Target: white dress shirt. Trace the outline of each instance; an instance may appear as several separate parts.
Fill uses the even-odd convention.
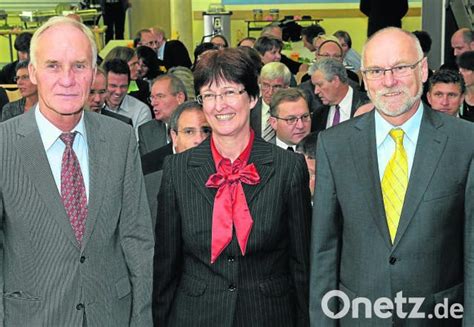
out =
[[[346,121],[351,118],[352,99],[353,95],[353,91],[352,87],[349,86],[346,94],[339,104],[340,118],[339,123]],[[330,108],[327,121],[326,128],[328,128],[332,127],[332,125],[334,118],[335,113],[336,109],[334,105],[330,107]]]

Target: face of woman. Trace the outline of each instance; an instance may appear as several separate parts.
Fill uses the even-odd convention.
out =
[[[213,131],[213,137],[233,137],[238,139],[250,132],[249,125],[250,110],[255,106],[257,99],[251,99],[247,93],[243,85],[228,81],[220,81],[217,83],[209,84],[204,86],[199,90],[202,97],[203,109],[206,119]]]
[[[138,61],[138,77],[141,78],[145,77],[147,74],[149,70],[148,66],[145,64],[142,58],[141,57]]]

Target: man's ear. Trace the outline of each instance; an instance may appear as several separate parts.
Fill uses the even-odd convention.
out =
[[[180,104],[184,102],[185,102],[185,98],[186,98],[185,94],[182,92],[178,92],[176,96],[178,103]]]
[[[34,65],[30,62],[28,66],[29,77],[31,82],[36,85],[37,85],[36,73],[36,69]]]
[[[276,118],[271,116],[269,119],[269,122],[272,128],[276,131],[277,129],[277,120]]]
[[[176,143],[177,135],[177,132],[171,129],[170,132],[170,136],[172,141],[173,147]]]

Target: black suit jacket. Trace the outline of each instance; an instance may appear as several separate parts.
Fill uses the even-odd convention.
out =
[[[326,128],[330,106],[324,105],[313,113],[312,122],[312,126],[311,130],[319,132]],[[353,88],[353,93],[351,109],[350,117],[353,117],[356,110],[361,106],[369,101],[365,93],[359,91]]]
[[[368,17],[368,37],[369,37],[378,30],[382,29],[389,26],[401,27],[401,19],[404,17],[408,10],[408,0],[387,0],[383,1],[377,0],[360,0],[360,11]]]
[[[123,122],[132,126],[133,126],[133,122],[132,122],[131,118],[124,116],[103,108],[102,110],[101,108],[101,114],[111,117],[115,118]]]
[[[145,155],[141,157],[142,166],[142,170],[144,175],[146,192],[147,194],[148,203],[150,208],[153,226],[154,228],[156,223],[157,207],[157,199],[161,184],[163,163],[166,156],[173,154],[172,143],[170,143]]]
[[[168,71],[172,67],[181,66],[189,68],[191,67],[192,63],[190,59],[188,51],[185,46],[181,41],[177,40],[166,40],[163,58],[164,65]]]
[[[182,153],[167,157],[164,164],[162,185],[158,198],[158,218],[156,224],[156,239],[154,265],[155,272],[153,301],[155,326],[273,326],[308,326],[308,253],[311,204],[308,183],[308,172],[303,156],[283,150],[256,136],[248,163],[254,163],[261,179],[258,185],[242,185],[254,223],[247,244],[246,255],[242,256],[235,236],[214,264],[210,264],[212,213],[216,189],[206,188],[205,184],[211,174],[216,172],[211,153],[209,138],[196,147]]]
[[[254,108],[251,110],[250,117],[250,125],[251,127],[254,131],[256,135],[261,136],[262,121],[262,101],[264,100],[260,96]]]
[[[142,156],[167,144],[167,133],[166,124],[160,121],[154,119],[139,126],[138,130],[139,140],[139,151]]]

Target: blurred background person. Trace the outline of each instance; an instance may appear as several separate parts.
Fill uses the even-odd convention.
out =
[[[138,64],[137,69],[138,79],[144,80],[144,81],[148,82],[149,88],[151,85],[151,83],[157,76],[162,74],[162,71],[160,69],[161,64],[160,60],[156,57],[156,53],[150,48],[145,46],[140,46],[136,49],[136,53],[138,60]]]
[[[31,82],[28,70],[29,61],[28,60],[24,61],[19,61],[16,67],[16,75],[14,79],[16,82],[19,91],[21,95],[21,98],[15,101],[7,103],[3,108],[1,114],[1,121],[5,121],[16,116],[28,111],[35,106],[38,101],[38,95],[37,86]]]
[[[338,38],[339,44],[341,45],[343,52],[343,63],[346,68],[356,73],[360,71],[361,61],[360,53],[359,55],[352,47],[352,40],[348,32],[342,30],[338,30],[333,35]]]
[[[432,109],[442,112],[455,117],[460,117],[459,112],[461,106],[464,100],[465,84],[463,78],[459,72],[446,69],[435,72],[429,79],[429,89],[427,95],[428,102]]]
[[[105,34],[105,43],[107,43],[113,39],[120,40],[124,40],[124,35],[125,15],[126,11],[131,5],[129,0],[100,0],[101,9],[104,23],[107,27]]]
[[[224,36],[219,34],[220,35],[215,35],[210,39],[210,43],[214,44],[218,49],[226,48],[229,47],[228,41],[227,40]]]
[[[311,194],[313,200],[316,178],[316,149],[318,132],[312,132],[306,136],[297,144],[296,148],[296,152],[304,155],[306,163],[308,168],[309,176],[309,186]]]
[[[459,71],[463,76],[466,88],[465,96],[463,106],[462,105],[461,117],[470,121],[474,121],[474,51],[466,51],[458,57],[457,62],[459,67]]]
[[[0,70],[0,84],[15,84],[16,69],[16,65],[21,61],[28,61],[29,59],[30,44],[32,36],[32,33],[27,32],[23,32],[18,35],[15,40],[14,44],[14,48],[17,52],[17,60],[7,64]]]

